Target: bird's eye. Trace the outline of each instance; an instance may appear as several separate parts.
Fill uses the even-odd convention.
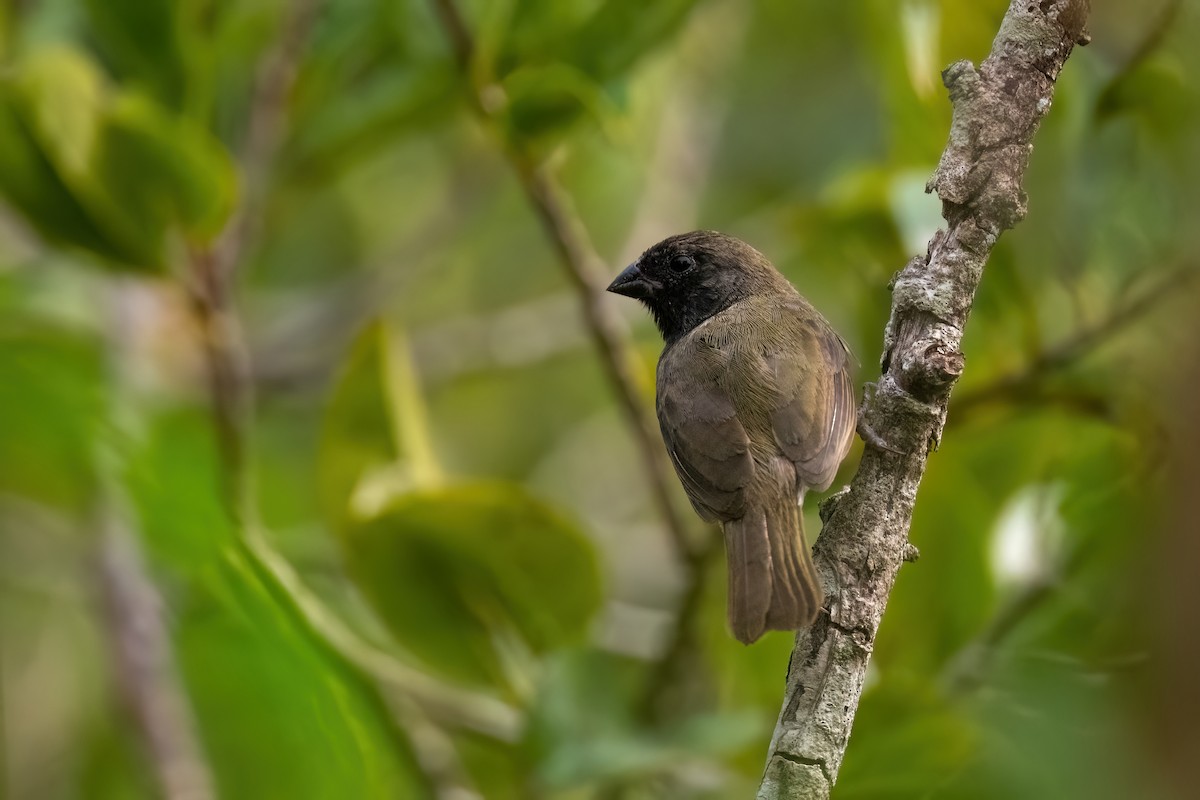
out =
[[[691,256],[685,255],[676,255],[669,261],[669,266],[672,271],[678,273],[683,273],[690,269],[695,265],[695,261]]]

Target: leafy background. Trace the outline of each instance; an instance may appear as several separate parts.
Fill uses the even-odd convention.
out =
[[[481,0],[462,4],[474,55],[461,71],[432,5],[418,0],[11,0],[0,7],[0,783],[11,798],[183,796],[168,774],[227,798],[736,798],[753,796],[781,694],[791,637],[777,633],[746,649],[725,634],[720,552],[687,569],[673,550],[568,278],[512,167],[537,162],[556,176],[609,272],[674,231],[709,226],[742,236],[767,253],[845,334],[870,381],[889,305],[886,282],[938,226],[937,202],[923,193],[950,122],[937,71],[956,58],[983,58],[1006,5],[1002,0],[817,3],[721,0]],[[1200,538],[1192,503],[1200,479],[1195,271],[1198,233],[1198,3],[1095,3],[1092,43],[1069,62],[1027,175],[1030,216],[994,253],[965,342],[969,365],[921,493],[911,535],[922,557],[900,573],[835,795],[840,798],[1111,798],[1188,796],[1199,780]],[[214,407],[208,388],[212,355],[245,347],[253,420]],[[609,297],[629,323],[646,388],[660,342],[634,304]],[[233,275],[227,307],[196,285],[216,258]],[[153,741],[165,729],[182,750]]]

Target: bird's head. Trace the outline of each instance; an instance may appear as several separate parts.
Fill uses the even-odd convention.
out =
[[[637,299],[648,307],[665,341],[670,344],[709,318],[746,298],[762,292],[795,291],[763,255],[742,240],[712,231],[694,231],[670,237],[649,248],[613,280],[607,291]]]

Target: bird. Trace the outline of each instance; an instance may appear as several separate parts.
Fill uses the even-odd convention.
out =
[[[751,645],[768,630],[796,631],[812,625],[825,599],[804,534],[802,506],[806,491],[828,489],[852,444],[857,420],[850,349],[829,323],[758,250],[737,238],[713,231],[695,231],[672,236],[650,247],[613,280],[607,291],[639,300],[647,307],[664,341],[656,375],[656,410],[664,444],[682,486],[699,517],[722,526],[728,562],[728,622],[734,637]]]

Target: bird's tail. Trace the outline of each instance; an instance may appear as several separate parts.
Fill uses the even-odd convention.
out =
[[[781,507],[765,510],[752,508],[743,518],[725,523],[724,529],[729,568],[728,618],[734,637],[746,644],[756,641],[765,630],[796,630],[812,624],[823,602],[823,594],[804,535],[802,514],[799,506],[788,503]]]

